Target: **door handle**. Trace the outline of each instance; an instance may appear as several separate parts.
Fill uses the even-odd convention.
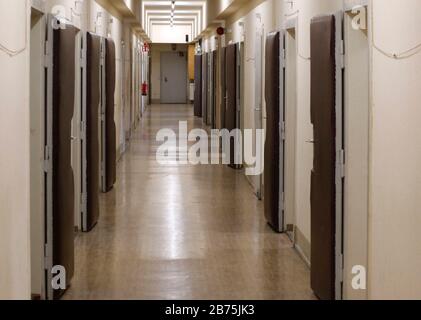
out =
[[[314,144],[317,142],[314,140],[310,140],[306,141],[306,143]]]
[[[168,78],[166,76],[164,79],[165,82],[168,82]]]

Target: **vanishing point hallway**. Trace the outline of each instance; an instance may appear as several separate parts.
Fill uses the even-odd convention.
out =
[[[310,286],[309,270],[284,235],[275,234],[266,224],[263,213],[263,203],[257,200],[243,173],[224,166],[160,165],[156,162],[156,151],[160,144],[156,139],[157,132],[163,128],[170,128],[177,132],[179,121],[188,121],[189,130],[202,127],[202,120],[194,117],[192,107],[187,105],[152,105],[144,116],[126,153],[118,164],[118,181],[113,191],[101,197],[101,218],[98,225],[91,233],[79,234],[76,240],[76,275],[64,299],[314,299]]]

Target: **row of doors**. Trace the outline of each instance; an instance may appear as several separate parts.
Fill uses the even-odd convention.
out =
[[[39,294],[45,299],[58,299],[69,285],[74,274],[74,248],[75,227],[79,218],[75,217],[76,199],[80,199],[80,230],[89,232],[96,224],[99,218],[99,193],[111,190],[116,180],[116,128],[114,120],[115,66],[115,46],[113,41],[90,33],[83,34],[75,27],[50,15],[38,17],[31,33],[31,99],[31,120],[31,129],[38,134],[31,136],[32,142],[40,149],[31,154],[31,178],[39,183],[31,185],[31,237],[36,240],[32,242],[32,264],[33,294]],[[65,286],[53,287],[53,274],[65,271]],[[75,113],[80,114],[80,121],[75,121]],[[42,153],[42,163],[36,158]],[[41,45],[36,45],[36,41],[41,41]],[[76,136],[76,130],[81,132]],[[79,150],[74,146],[81,146]]]
[[[241,91],[242,63],[241,43],[234,43],[220,49],[221,52],[215,51],[195,56],[195,88],[194,111],[195,116],[202,118],[204,124],[209,126],[214,129],[218,128],[227,129],[230,131],[241,128]],[[231,144],[230,158],[231,162],[230,166],[234,168],[242,167],[235,160],[236,155],[234,148],[234,144]],[[217,102],[218,83],[221,89],[221,103],[218,107]],[[217,77],[218,64],[221,66],[220,71],[220,77],[218,81]]]
[[[97,224],[99,217],[99,192],[107,193],[112,189],[116,181],[116,162],[117,154],[116,127],[114,119],[114,99],[116,80],[115,61],[115,45],[113,40],[104,38],[88,32],[82,36],[81,57],[81,125],[82,133],[81,137],[82,171],[82,208],[81,213],[82,231],[89,231]]]
[[[347,77],[345,66],[346,59],[344,21],[351,25],[351,20],[342,12],[333,15],[318,16],[311,20],[311,121],[314,139],[304,142],[313,146],[313,168],[310,174],[311,240],[311,286],[316,295],[322,299],[343,299],[345,261],[344,250],[344,229],[349,239],[362,232],[365,224],[352,229],[344,223],[345,210],[349,208],[344,191],[349,179],[354,186],[358,183],[362,190],[366,190],[367,180],[350,177],[345,178],[347,169],[346,165],[363,169],[367,168],[368,148],[365,141],[353,141],[352,137],[360,133],[346,128],[355,127],[355,118],[360,117],[360,130],[367,130],[368,110],[345,109],[353,107],[352,96],[345,96],[346,87],[351,85],[344,81]],[[294,241],[294,226],[290,216],[292,210],[286,205],[287,197],[295,193],[294,179],[288,178],[292,167],[288,163],[294,162],[295,154],[296,134],[295,119],[289,115],[296,106],[289,95],[293,94],[288,89],[295,80],[287,66],[296,68],[296,61],[289,61],[291,48],[296,57],[296,48],[289,37],[295,37],[294,30],[282,30],[268,34],[266,41],[265,72],[265,95],[267,114],[264,181],[264,196],[265,216],[270,226],[277,232],[286,232]],[[361,82],[367,77],[368,71],[353,65],[354,78],[358,72]],[[352,52],[348,53],[350,61],[356,57],[362,58],[367,52],[363,50]],[[366,145],[366,150],[360,148],[355,154],[346,155],[346,149],[355,150],[355,144]],[[367,249],[362,246],[358,249],[363,257]],[[365,202],[366,196],[360,193],[360,200]],[[364,91],[352,93],[364,95]],[[354,260],[360,262],[365,259]]]
[[[341,294],[341,285],[336,276],[340,261],[336,261],[342,256],[343,174],[343,157],[344,150],[343,141],[343,105],[341,96],[343,75],[340,57],[336,55],[337,36],[342,37],[342,18],[338,16],[324,16],[312,19],[311,26],[311,120],[314,130],[314,140],[306,142],[314,145],[313,168],[311,175],[311,283],[315,294],[322,299],[334,299]],[[265,216],[270,226],[277,232],[284,232],[289,228],[285,224],[285,163],[286,158],[285,151],[286,128],[285,117],[285,31],[269,33],[266,40],[265,75],[265,96],[267,112],[267,124],[265,148],[264,195]]]

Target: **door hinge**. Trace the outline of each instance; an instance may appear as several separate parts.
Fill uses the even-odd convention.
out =
[[[286,127],[285,122],[281,122],[280,125],[280,136],[282,141],[285,141],[286,137]]]
[[[51,61],[50,57],[49,42],[47,39],[44,44],[44,55],[43,59],[44,59],[43,63],[45,68],[49,68],[51,65]]]
[[[341,69],[344,69],[345,67],[345,45],[344,40],[341,40],[340,43],[339,48],[339,52],[340,62],[339,62]]]
[[[86,193],[82,193],[81,196],[81,202],[80,204],[82,209],[81,212],[83,213],[85,212],[85,208],[87,203],[87,195]]]
[[[278,207],[279,205],[279,211],[280,213],[284,211],[285,207],[285,194],[286,193],[282,192],[280,194],[279,202]]]
[[[45,173],[47,173],[49,172],[51,167],[50,163],[51,157],[51,148],[49,146],[45,146],[44,149],[44,155],[43,168]]]
[[[280,206],[279,210],[281,211],[284,211],[285,207],[285,194],[283,191],[280,195],[280,203],[279,208]]]
[[[338,151],[338,172],[339,178],[344,178],[345,176],[345,150],[342,149]]]
[[[80,66],[83,68],[87,67],[86,66],[85,51],[86,50],[82,49],[80,51]]]
[[[338,257],[338,264],[339,262],[337,273],[337,278],[340,283],[343,283],[344,281],[344,256],[341,252]]]
[[[44,268],[45,270],[49,270],[51,267],[51,252],[52,246],[47,243],[45,243],[44,246]]]
[[[85,121],[81,121],[80,124],[80,132],[81,140],[83,140],[83,142],[86,138],[86,125]]]
[[[286,50],[284,49],[282,49],[281,54],[281,67],[284,68],[286,67]]]

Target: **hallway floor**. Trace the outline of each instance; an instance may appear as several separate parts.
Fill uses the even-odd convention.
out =
[[[272,232],[265,222],[263,215],[263,203],[257,200],[243,173],[224,166],[160,165],[156,162],[155,155],[159,144],[156,140],[156,133],[163,127],[178,131],[178,120],[188,120],[189,129],[202,127],[201,119],[194,119],[192,107],[183,105],[152,105],[142,120],[126,153],[118,164],[118,181],[113,191],[106,195],[101,195],[101,219],[96,228],[89,234],[79,234],[76,241],[76,275],[64,299],[314,299],[310,286],[310,271],[294,250],[286,237]]]

